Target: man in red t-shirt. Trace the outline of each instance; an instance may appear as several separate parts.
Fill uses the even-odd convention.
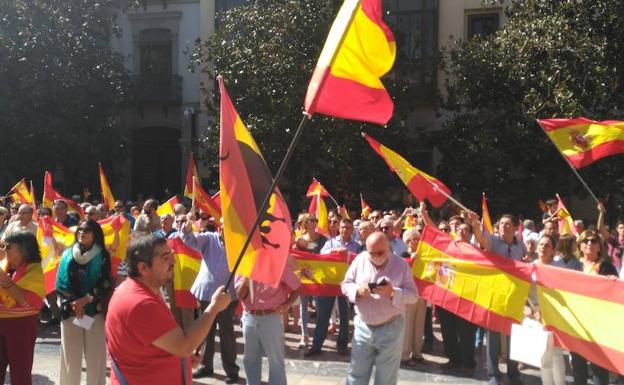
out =
[[[107,345],[111,360],[111,385],[126,383],[134,385],[140,384],[157,385],[155,384],[187,385],[191,384],[191,360],[198,363],[201,359],[193,353],[205,339],[217,314],[228,306],[231,298],[222,287],[216,290],[207,309],[197,320],[184,330],[179,327],[160,294],[160,288],[173,277],[174,256],[165,239],[149,235],[135,239],[128,247],[126,261],[129,278],[116,289],[110,302],[105,326]]]

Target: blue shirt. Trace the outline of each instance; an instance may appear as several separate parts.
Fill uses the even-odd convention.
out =
[[[356,254],[359,252],[360,246],[352,237],[348,242],[344,242],[340,236],[332,238],[328,239],[321,250],[320,254],[327,254],[331,253],[332,249],[345,248],[349,252]]]
[[[217,288],[225,284],[230,274],[224,245],[218,233],[208,232],[196,234],[190,231],[186,233],[177,232],[177,236],[181,238],[185,244],[198,250],[202,255],[202,261],[199,272],[191,289],[191,293],[200,301],[210,301]],[[234,285],[230,285],[229,290],[232,299],[235,300]]]
[[[503,239],[496,235],[483,235],[489,236],[490,242],[490,249],[489,251],[500,256],[507,257],[519,261],[523,259],[526,254],[526,248],[523,242],[517,240],[515,235],[511,244],[507,244]]]

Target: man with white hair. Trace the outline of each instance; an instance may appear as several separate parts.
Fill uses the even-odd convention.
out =
[[[34,210],[32,206],[27,204],[22,204],[19,208],[17,214],[17,220],[11,222],[7,227],[2,235],[2,240],[6,239],[10,235],[14,233],[21,232],[29,232],[36,236],[37,230],[37,226],[32,220]]]

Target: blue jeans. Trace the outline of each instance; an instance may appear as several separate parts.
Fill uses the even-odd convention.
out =
[[[487,371],[489,379],[495,378],[500,379],[502,375],[499,369],[498,360],[500,353],[500,347],[501,335],[500,333],[487,330],[487,352],[486,356],[487,362]],[[511,380],[519,379],[520,375],[518,368],[518,362],[508,359],[506,360],[507,366],[507,377]],[[510,346],[509,336],[503,336],[508,342],[507,346]]]
[[[351,363],[347,381],[348,385],[368,385],[373,366],[376,367],[374,385],[396,384],[398,380],[398,373],[400,364],[404,333],[404,319],[401,315],[391,321],[380,326],[369,326],[356,317],[352,344]]]
[[[280,314],[262,315],[252,315],[245,311],[242,318],[244,342],[244,356],[243,360],[246,377],[248,385],[261,385],[261,379],[262,356],[266,355],[269,365],[269,384],[274,385],[286,385],[287,383],[284,363],[285,359],[284,336],[282,317]]]
[[[346,297],[333,297],[319,296],[317,299],[317,305],[316,326],[313,337],[312,350],[321,350],[324,342],[326,338],[329,322],[336,298],[338,298],[338,305],[340,322],[339,333],[337,343],[337,347],[346,349],[348,345],[349,317],[348,315],[349,307]]]
[[[309,300],[310,296],[301,296],[300,299],[300,315],[301,331],[301,335],[304,336],[308,336],[308,331],[309,313],[308,308]]]

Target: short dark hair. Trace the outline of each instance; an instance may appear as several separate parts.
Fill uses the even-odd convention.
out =
[[[128,246],[126,256],[126,263],[128,271],[128,275],[131,277],[139,277],[138,265],[141,261],[151,267],[154,256],[154,252],[157,246],[168,243],[165,238],[157,237],[150,235],[145,236],[141,236],[131,241],[131,242]]]
[[[516,223],[516,220],[514,215],[507,213],[501,215],[498,222],[504,218],[510,219],[514,225],[515,227]]]
[[[448,219],[448,223],[455,220],[460,221],[458,222],[463,223],[465,222],[464,218],[459,215],[453,215]]]
[[[11,244],[16,245],[22,254],[24,260],[27,264],[34,263],[41,263],[41,255],[38,243],[36,238],[31,232],[19,231],[21,232],[16,232],[9,235],[5,238],[5,244]]]

